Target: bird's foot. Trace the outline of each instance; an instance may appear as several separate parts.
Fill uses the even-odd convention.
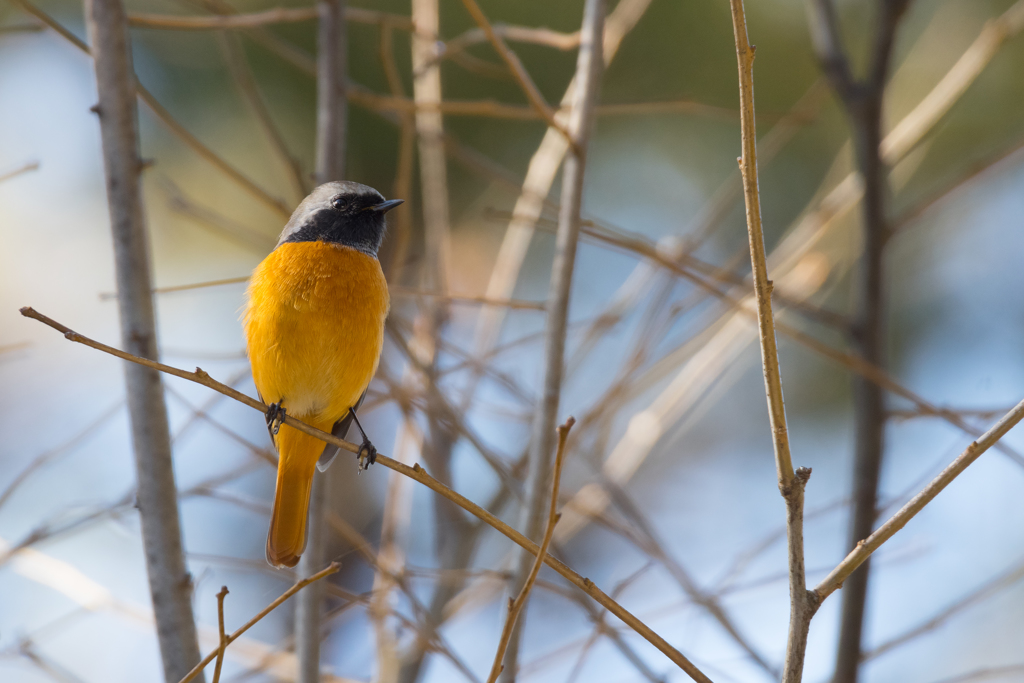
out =
[[[364,439],[357,454],[360,471],[365,471],[376,462],[377,450],[369,440]]]
[[[271,404],[265,414],[268,427],[272,435],[276,436],[286,416],[286,410],[280,402],[276,402]]]
[[[370,465],[375,463],[377,455],[377,451],[366,435],[359,421],[354,408],[350,408],[350,412],[355,423],[363,439],[357,454],[359,471],[364,471],[368,469]]]

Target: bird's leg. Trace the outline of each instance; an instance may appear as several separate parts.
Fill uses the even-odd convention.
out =
[[[281,425],[284,421],[286,414],[286,409],[282,404],[283,400],[271,404],[265,414],[267,425],[272,435],[277,436]]]
[[[355,423],[363,439],[358,454],[359,464],[362,470],[368,469],[370,465],[374,464],[377,456],[377,451],[366,435],[358,419],[354,408],[350,408],[350,412]]]

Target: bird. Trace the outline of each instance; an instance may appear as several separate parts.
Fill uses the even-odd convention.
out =
[[[267,562],[278,568],[295,566],[305,548],[307,518],[313,476],[318,463],[324,470],[338,448],[282,423],[287,414],[316,428],[344,438],[353,419],[363,438],[359,453],[360,466],[366,468],[376,459],[376,450],[357,421],[356,411],[378,366],[383,344],[384,328],[390,305],[388,286],[377,256],[386,230],[386,213],[404,201],[400,199],[386,200],[376,189],[351,181],[333,181],[318,186],[298,206],[283,229],[276,247],[254,270],[248,286],[242,320],[253,380],[261,400],[269,405],[266,423],[279,454],[275,496],[266,546]]]

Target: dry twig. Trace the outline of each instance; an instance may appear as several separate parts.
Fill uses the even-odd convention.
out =
[[[552,490],[546,530],[538,553],[522,588],[514,600],[510,599],[505,622],[488,679],[488,683],[495,683],[503,668],[502,662],[517,619],[524,606],[545,559],[550,545],[559,516],[557,509],[561,473],[565,455],[566,443],[570,431],[576,420],[571,417],[563,424],[558,427],[558,442],[552,478]]]
[[[36,320],[60,332],[69,340],[134,363],[148,367],[213,389],[263,414],[269,409],[267,405],[215,380],[199,368],[191,372],[129,354],[86,337],[29,307],[25,307],[20,310],[22,315]],[[711,683],[709,679],[682,654],[644,623],[598,588],[592,581],[581,576],[560,561],[548,555],[545,559],[546,564],[613,614],[665,655],[699,683]],[[539,552],[539,546],[486,510],[438,481],[417,464],[410,467],[379,453],[376,462],[380,465],[414,479],[473,515],[534,555]],[[287,414],[282,423],[352,453],[359,453],[359,446],[317,429]],[[205,663],[213,660],[212,654]]]

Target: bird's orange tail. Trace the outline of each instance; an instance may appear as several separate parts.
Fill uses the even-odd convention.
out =
[[[277,477],[276,492],[266,550],[267,560],[276,567],[292,567],[296,565],[305,547],[308,510],[312,481],[316,463],[325,446],[325,442],[283,424],[277,437],[277,443],[280,456]],[[322,430],[330,432],[331,424],[315,425]]]

